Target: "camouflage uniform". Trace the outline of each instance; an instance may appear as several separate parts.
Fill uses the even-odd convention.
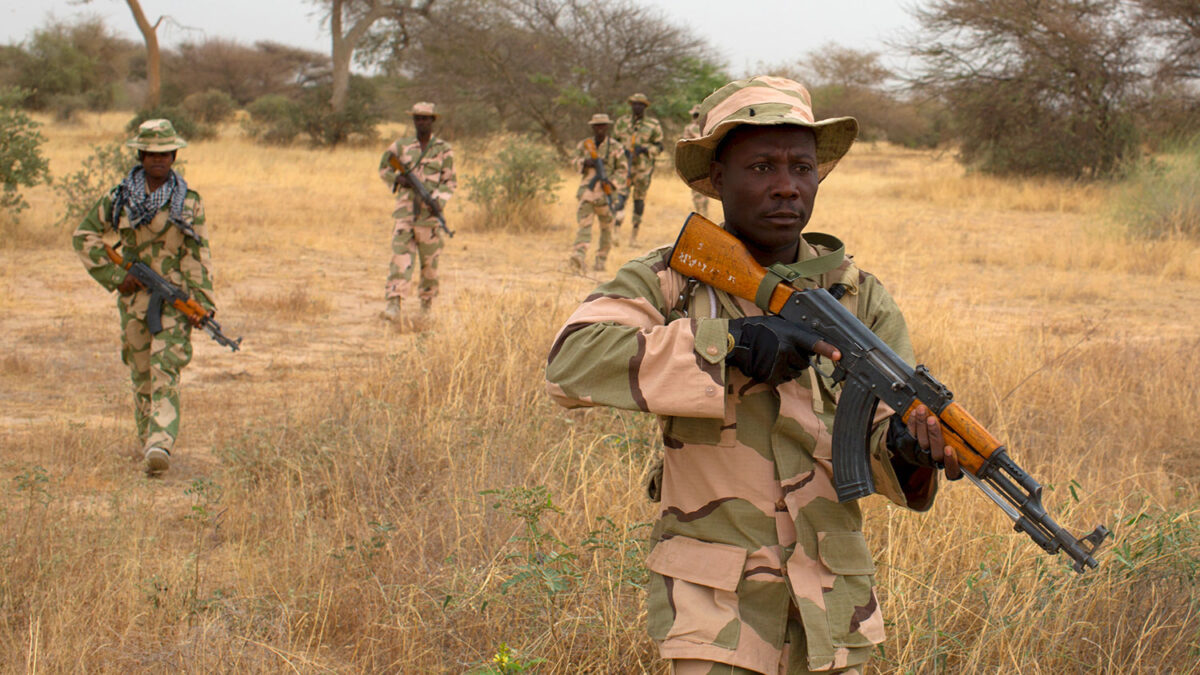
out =
[[[387,299],[399,299],[410,291],[415,259],[419,259],[420,268],[419,297],[425,306],[438,295],[437,265],[439,253],[444,244],[435,218],[413,188],[400,188],[396,192],[391,260],[385,294]],[[398,139],[384,151],[379,166],[379,175],[389,189],[395,184],[397,173],[389,164],[389,157],[395,157],[417,175],[444,212],[445,207],[458,185],[453,164],[453,152],[449,143],[435,136],[430,139],[424,153],[416,137]]]
[[[700,191],[692,190],[693,211],[707,217],[708,215],[708,198]],[[701,135],[701,127],[698,119],[693,119],[684,129],[681,136],[686,139],[696,138]]]
[[[649,632],[676,673],[804,673],[815,671],[857,672],[884,638],[884,623],[874,587],[875,566],[862,532],[862,515],[857,502],[839,503],[832,483],[831,434],[841,387],[812,368],[775,387],[750,378],[724,361],[731,348],[730,319],[763,314],[754,304],[688,279],[668,267],[669,246],[625,264],[613,280],[599,286],[567,320],[551,347],[546,373],[548,393],[566,407],[606,405],[658,415],[664,448],[661,475],[651,476],[650,493],[662,501],[646,566],[652,572],[647,603]],[[799,84],[778,78],[754,78],[725,86],[705,100],[705,136],[676,143],[676,170],[688,184],[717,199],[721,196],[707,178],[712,155],[722,135],[740,124],[801,124],[815,128],[819,176],[827,174],[851,145],[857,125],[850,117],[814,123],[807,93]],[[793,282],[801,288],[842,286],[841,302],[908,363],[915,361],[906,325],[897,305],[879,282],[844,258],[835,269]],[[885,442],[890,410],[880,404],[870,436],[872,474],[877,491],[899,505],[920,511],[931,507],[937,487],[936,473],[912,472],[901,484]],[[798,242],[797,263],[830,253],[805,240]]]
[[[163,331],[152,335],[145,322],[151,295],[143,288],[131,294],[117,296],[122,338],[122,359],[130,367],[135,401],[135,424],[143,449],[158,448],[170,452],[178,433],[180,418],[179,372],[192,360],[191,324],[174,306],[164,305],[162,311]],[[135,228],[128,210],[123,210],[117,227],[118,243],[115,247],[125,261],[139,260],[170,282],[187,291],[209,312],[215,310],[208,237],[203,204],[199,193],[189,189],[184,197],[182,219],[196,236],[191,236],[169,221],[170,203],[164,204],[151,221]],[[108,259],[103,247],[102,235],[112,230],[112,211],[118,188],[113,188],[88,213],[73,235],[73,246],[90,275],[111,293],[125,279],[126,272]]]
[[[611,135],[625,148],[629,162],[629,183],[625,190],[626,204],[631,198],[633,208],[631,241],[635,240],[641,223],[644,211],[644,204],[653,175],[656,159],[663,149],[663,133],[660,121],[646,114],[637,120],[631,113],[616,119]],[[630,97],[630,101],[649,102],[644,95],[636,94]],[[639,146],[645,148],[645,152],[636,153],[635,148]],[[623,216],[617,215],[617,227],[619,227]]]
[[[583,174],[577,193],[579,204],[577,212],[578,229],[573,246],[572,260],[582,270],[592,235],[592,224],[594,219],[599,220],[600,230],[594,269],[603,270],[611,245],[613,218],[606,196],[598,180],[594,183],[597,171],[593,168],[584,169],[584,161],[592,157],[593,149],[603,162],[606,174],[618,192],[625,187],[627,167],[623,147],[609,135],[598,149],[592,137],[579,142],[572,162],[576,170]],[[614,191],[613,199],[619,198]]]

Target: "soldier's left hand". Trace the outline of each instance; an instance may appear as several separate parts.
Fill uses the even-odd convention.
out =
[[[143,284],[135,277],[131,274],[127,274],[117,287],[117,291],[122,295],[130,295],[143,288]]]
[[[959,480],[962,476],[959,463],[952,447],[945,443],[941,424],[938,418],[925,405],[918,405],[907,421],[909,434],[916,438],[919,445],[922,449],[927,450],[936,466],[943,465],[946,476],[949,480]]]

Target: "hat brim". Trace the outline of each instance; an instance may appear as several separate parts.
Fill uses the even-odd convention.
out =
[[[858,132],[858,122],[852,117],[831,118],[812,123],[802,122],[791,117],[779,119],[748,120],[740,119],[730,120],[719,124],[707,135],[692,139],[679,139],[675,149],[675,166],[677,174],[693,189],[711,198],[721,200],[719,195],[709,179],[709,172],[716,148],[728,133],[738,126],[745,125],[767,126],[784,125],[802,126],[813,130],[816,141],[818,180],[823,180],[852,146]]]
[[[164,143],[144,143],[132,140],[126,142],[127,146],[136,150],[148,152],[166,152],[187,147],[187,142],[181,139],[176,140]]]

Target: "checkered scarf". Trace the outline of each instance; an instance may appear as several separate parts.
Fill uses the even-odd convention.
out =
[[[152,193],[148,192],[143,167],[139,165],[134,167],[117,188],[112,207],[111,219],[114,230],[118,227],[121,214],[127,208],[129,212],[131,225],[135,229],[151,221],[163,206],[170,202],[169,221],[190,237],[196,238],[193,228],[183,220],[182,213],[184,201],[188,190],[185,180],[172,170],[165,183]]]

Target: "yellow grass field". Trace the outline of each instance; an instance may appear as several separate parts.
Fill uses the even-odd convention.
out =
[[[236,355],[197,333],[194,360],[184,373],[182,431],[169,475],[147,480],[137,462],[127,370],[120,360],[116,303],[81,269],[51,188],[32,189],[22,223],[0,229],[0,672],[394,672],[667,673],[644,631],[644,538],[655,515],[641,484],[658,444],[654,419],[631,412],[559,409],[542,392],[544,357],[559,324],[599,280],[563,273],[574,226],[573,181],[568,179],[553,210],[556,229],[523,234],[474,231],[476,217],[461,190],[447,216],[459,232],[442,251],[442,296],[426,320],[410,299],[399,331],[378,321],[389,250],[391,196],[374,172],[382,148],[274,149],[251,145],[230,125],[219,138],[182,150],[187,180],[206,200],[222,326],[244,346]],[[1039,550],[967,481],[947,485],[931,513],[913,515],[872,497],[866,505],[889,637],[870,669],[885,673],[1200,673],[1200,246],[1191,241],[1130,241],[1105,222],[1106,189],[1046,181],[1006,182],[964,174],[949,156],[861,144],[822,186],[811,229],[841,236],[861,267],[880,276],[906,312],[919,358],[1012,449],[1013,457],[1046,486],[1045,504],[1060,523],[1078,534],[1102,522],[1115,532],[1098,569],[1081,576]],[[121,139],[126,116],[86,114],[72,124],[45,122],[46,152],[56,177],[73,172],[96,144]],[[690,207],[689,192],[661,165],[649,196],[643,244],[671,242]],[[461,143],[457,150],[461,177],[479,171],[487,156],[480,145]],[[619,248],[610,261],[610,273],[634,250]]]

